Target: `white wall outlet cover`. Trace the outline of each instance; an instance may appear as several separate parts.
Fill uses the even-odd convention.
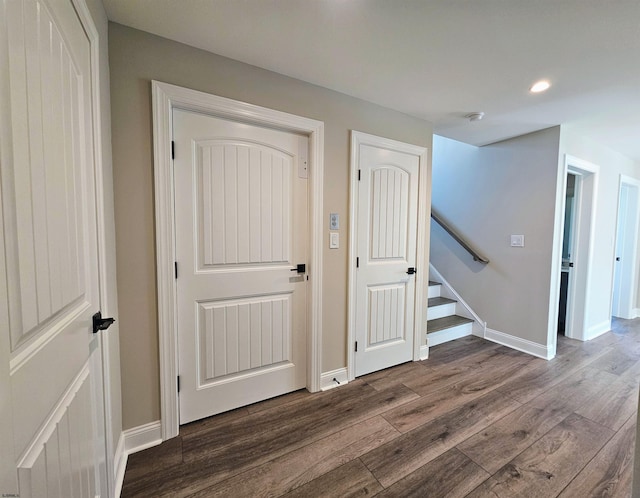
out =
[[[524,247],[525,243],[524,242],[524,235],[511,235],[511,247]]]
[[[335,232],[330,232],[330,249],[335,249],[339,248],[339,233]]]
[[[337,213],[330,213],[330,230],[338,230],[339,228],[339,214]]]

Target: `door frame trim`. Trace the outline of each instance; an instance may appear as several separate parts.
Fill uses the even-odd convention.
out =
[[[174,275],[175,247],[175,227],[171,149],[172,131],[172,112],[174,108],[202,113],[258,125],[274,127],[292,132],[303,133],[309,137],[310,159],[309,185],[310,201],[310,291],[308,295],[307,389],[312,392],[319,391],[321,384],[322,319],[322,243],[324,148],[324,122],[153,80],[152,86],[154,156],[155,218],[157,263],[158,321],[160,360],[161,422],[163,441],[177,436],[179,432],[179,408],[176,382],[178,371],[178,337],[177,333],[176,282]]]
[[[370,145],[389,149],[417,156],[419,160],[417,233],[416,262],[418,269],[416,273],[414,307],[413,361],[421,360],[421,348],[426,342],[426,333],[423,341],[422,331],[426,329],[426,323],[423,323],[424,307],[425,285],[429,280],[424,278],[428,273],[428,267],[425,257],[427,234],[429,229],[428,200],[428,165],[427,148],[361,132],[351,129],[350,180],[350,225],[348,279],[348,315],[347,338],[347,371],[349,382],[355,378],[355,351],[353,346],[355,339],[356,301],[356,259],[357,235],[358,175],[359,145]],[[424,262],[424,268],[418,268]]]
[[[559,311],[559,303],[563,234],[564,219],[566,206],[566,179],[568,172],[583,178],[593,176],[590,191],[585,193],[585,182],[581,179],[581,197],[577,208],[575,224],[575,236],[578,241],[584,229],[588,229],[588,244],[584,247],[579,247],[575,256],[574,268],[576,272],[584,272],[586,285],[580,297],[584,305],[576,309],[575,294],[568,299],[567,306],[567,320],[566,330],[573,330],[571,338],[585,341],[595,337],[589,332],[588,309],[590,294],[591,271],[593,264],[593,250],[595,238],[595,224],[598,205],[599,180],[600,166],[568,154],[560,160],[558,171],[556,195],[556,211],[554,223],[554,243],[551,262],[551,287],[550,291],[547,344],[550,359],[556,355],[557,343],[557,327]],[[584,197],[586,193],[590,194],[591,202],[589,219],[584,219]],[[583,330],[575,331],[573,325],[577,315],[582,320]]]

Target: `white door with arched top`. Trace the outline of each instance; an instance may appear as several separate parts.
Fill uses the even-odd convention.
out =
[[[416,286],[416,272],[427,270],[417,267],[418,194],[421,153],[424,149],[381,139],[380,146],[357,140],[352,140],[352,146],[356,147],[358,173],[357,177],[355,225],[356,262],[355,277],[355,376],[361,375],[412,360],[414,355],[414,329]],[[354,132],[355,138],[361,135]]]
[[[99,254],[96,201],[102,191],[96,185],[96,154],[92,78],[92,45],[74,2],[67,0],[18,0],[0,3],[0,143],[0,357],[2,372],[0,376],[0,441],[10,429],[13,441],[0,448],[0,492],[5,496],[105,497],[107,493],[101,349],[100,332],[94,333],[92,317],[100,308]]]
[[[181,424],[306,387],[308,224],[307,189],[307,164],[308,138],[298,134],[181,110],[173,111],[177,302],[180,389],[179,398]]]

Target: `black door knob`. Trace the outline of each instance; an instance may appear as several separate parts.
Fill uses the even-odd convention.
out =
[[[109,328],[109,326],[115,322],[115,318],[103,318],[100,311],[99,311],[92,316],[93,328],[93,332],[94,334],[101,330],[105,330]]]

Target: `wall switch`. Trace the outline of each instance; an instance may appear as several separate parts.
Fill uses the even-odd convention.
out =
[[[339,228],[339,214],[337,213],[330,213],[330,230],[338,230]]]
[[[524,235],[511,235],[511,247],[524,247]]]
[[[331,249],[335,249],[339,248],[339,233],[335,232],[330,232],[330,244],[329,248]]]

